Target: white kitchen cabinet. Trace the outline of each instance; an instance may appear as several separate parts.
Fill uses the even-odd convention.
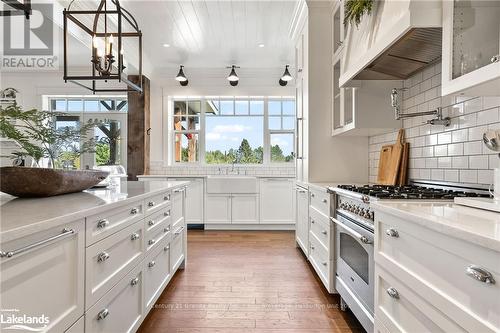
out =
[[[85,236],[84,221],[80,220],[9,242],[1,244],[1,251],[8,253],[0,259],[0,266],[2,315],[4,320],[11,315],[16,317],[31,316],[45,316],[49,322],[38,324],[25,324],[33,329],[46,325],[49,332],[63,332],[75,323],[84,313],[84,270]],[[20,312],[9,312],[8,309],[18,309]],[[7,325],[3,323],[1,328],[6,329]]]
[[[85,317],[83,316],[75,322],[72,326],[65,331],[63,332],[68,333],[84,333],[85,331]]]
[[[204,220],[203,218],[204,214],[204,178],[168,178],[168,180],[175,181],[188,181],[190,182],[186,189],[186,207],[185,218],[187,224],[202,224]]]
[[[145,315],[143,303],[144,295],[144,277],[142,265],[138,265],[122,279],[105,295],[93,306],[86,312],[85,319],[85,331],[95,333],[111,333],[134,332],[139,326]]]
[[[175,272],[179,267],[183,268],[185,263],[184,262],[186,255],[187,239],[187,235],[185,225],[181,225],[174,229],[172,237],[170,244],[170,263],[171,267],[170,271]]]
[[[481,1],[477,0],[465,1],[455,1],[442,1],[443,9],[443,40],[442,81],[442,96],[459,93],[473,96],[480,95],[489,95],[500,96],[500,1]]]
[[[231,198],[231,219],[233,224],[255,224],[259,223],[259,196],[256,194],[251,194],[247,195],[241,194],[233,194]]]
[[[293,179],[287,178],[266,178],[260,180],[260,218],[261,224],[294,224],[295,222],[294,216],[295,212],[294,206],[295,204],[295,192],[293,189],[294,183]]]
[[[309,248],[309,235],[309,216],[308,212],[309,206],[309,196],[307,188],[300,186],[296,186],[296,241],[306,256],[308,256]]]
[[[226,194],[220,195],[206,194],[206,203],[205,220],[205,224],[231,224],[231,194]]]
[[[170,240],[165,239],[147,256],[143,262],[144,280],[144,304],[146,311],[150,310],[158,298],[166,284],[169,280],[171,276],[170,273],[171,266],[170,265]]]

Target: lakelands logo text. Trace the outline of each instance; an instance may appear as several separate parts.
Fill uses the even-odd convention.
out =
[[[35,316],[23,314],[20,314],[18,309],[14,309],[12,310],[2,310],[0,314],[0,330],[18,330],[36,332],[40,332],[46,330],[50,320],[45,314]]]
[[[14,71],[19,70],[58,70],[58,59],[55,44],[53,16],[53,4],[49,3],[32,4],[32,14],[28,20],[23,15],[7,16],[3,17],[3,49],[1,63],[2,70]]]

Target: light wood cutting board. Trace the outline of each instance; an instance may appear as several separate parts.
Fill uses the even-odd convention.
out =
[[[400,129],[395,144],[383,146],[380,155],[377,183],[385,185],[396,185],[399,179],[398,178],[400,165],[404,148],[404,129]]]
[[[398,185],[401,186],[407,185],[407,173],[408,169],[409,153],[409,143],[405,141],[403,149],[402,158],[400,165],[398,180]]]
[[[381,148],[378,169],[377,183],[380,184],[387,184],[388,182],[388,171],[393,149],[393,145],[386,145]]]

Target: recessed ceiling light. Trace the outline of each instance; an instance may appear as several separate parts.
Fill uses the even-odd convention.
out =
[[[162,47],[169,48],[170,46],[170,44],[166,43],[162,45],[164,46]]]
[[[265,47],[265,44],[262,43],[257,45],[259,46],[257,47],[261,48]]]

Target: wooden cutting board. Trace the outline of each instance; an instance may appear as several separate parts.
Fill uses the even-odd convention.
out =
[[[385,185],[395,185],[398,183],[399,177],[398,179],[400,165],[404,148],[404,129],[399,129],[398,136],[396,142],[392,145],[383,146],[380,155],[377,183]]]
[[[388,170],[391,159],[393,149],[393,145],[386,145],[381,148],[378,169],[377,183],[380,184],[387,184],[389,180],[388,179]]]
[[[401,186],[407,185],[407,173],[408,169],[409,153],[409,144],[410,143],[406,142],[404,144],[401,162],[399,172],[398,181],[398,185]]]

